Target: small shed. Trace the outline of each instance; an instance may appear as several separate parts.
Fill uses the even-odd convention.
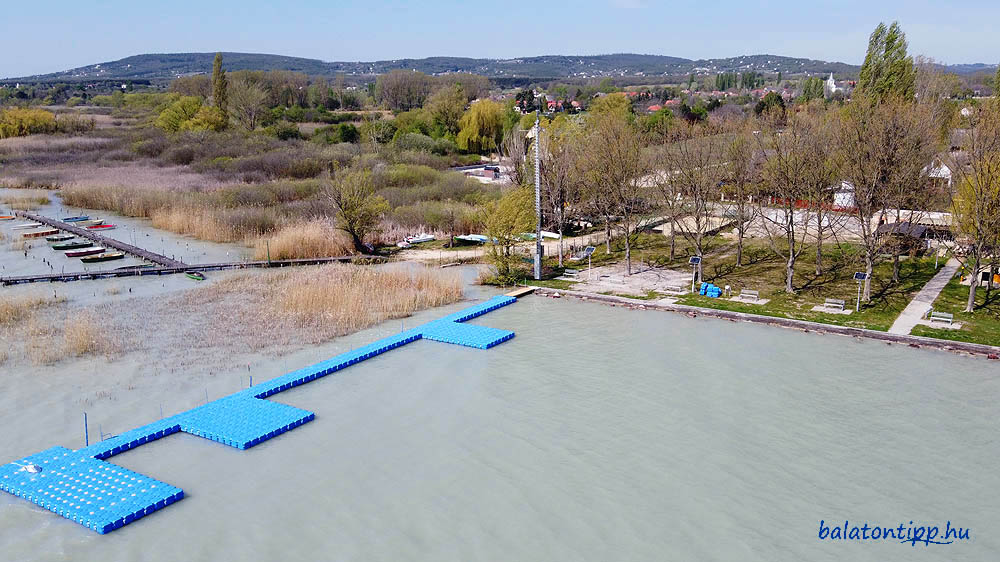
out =
[[[930,230],[927,226],[908,222],[893,222],[879,225],[875,233],[877,238],[884,241],[885,247],[893,253],[900,254],[919,254],[929,246],[927,241]]]

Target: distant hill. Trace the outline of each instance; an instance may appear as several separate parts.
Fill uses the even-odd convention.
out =
[[[826,74],[831,72],[842,77],[857,75],[860,67],[844,63],[770,55],[749,55],[719,59],[692,60],[661,55],[619,54],[588,56],[540,56],[509,59],[484,59],[453,57],[436,57],[365,62],[326,62],[314,59],[265,54],[225,52],[223,56],[227,70],[292,70],[316,76],[333,76],[339,73],[351,76],[371,76],[397,69],[411,69],[433,74],[452,72],[470,72],[496,78],[545,79],[639,76],[663,76],[754,71],[768,73],[782,73],[787,76]],[[144,54],[49,74],[5,79],[27,81],[76,81],[121,79],[168,80],[181,75],[210,72],[215,53],[174,53],[170,54]],[[947,67],[950,71],[966,74],[994,68],[983,64],[968,64]]]

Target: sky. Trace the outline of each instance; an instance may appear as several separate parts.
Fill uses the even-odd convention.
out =
[[[551,54],[584,55],[615,53],[659,54],[693,59],[726,57],[750,54],[772,54],[861,64],[869,35],[878,22],[898,20],[908,38],[912,55],[926,55],[946,64],[1000,61],[1000,34],[993,29],[1000,18],[1000,3],[995,0],[969,0],[955,7],[925,0],[758,1],[660,2],[649,0],[574,0],[559,2],[459,2],[447,0],[342,2],[334,0],[186,0],[142,2],[117,0],[48,0],[42,4],[21,1],[5,2],[0,17],[3,45],[0,49],[0,76],[22,76],[54,72],[144,53],[229,51],[279,54],[333,61],[367,61],[438,56],[505,58]]]

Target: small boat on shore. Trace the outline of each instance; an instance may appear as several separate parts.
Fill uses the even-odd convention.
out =
[[[42,226],[42,224],[37,222],[33,223],[26,223],[18,225],[13,226],[11,230],[20,230],[31,229],[36,228]]]
[[[0,215],[0,220],[14,220],[15,218],[15,216],[11,215]]]
[[[93,246],[92,242],[88,240],[73,240],[71,241],[55,244],[51,247],[55,250],[71,250],[80,248],[84,248]]]
[[[200,272],[196,271],[189,271],[184,274],[190,279],[198,281],[204,281],[206,278],[204,274]]]
[[[89,247],[65,252],[66,257],[80,257],[94,255],[99,254],[106,251],[106,248],[102,247]]]
[[[108,252],[81,258],[84,263],[89,263],[109,261],[123,259],[125,256],[124,252]]]
[[[59,229],[48,229],[44,230],[38,230],[22,234],[22,238],[37,238],[54,235],[59,233]]]
[[[75,216],[63,218],[60,221],[68,223],[86,221],[91,217],[84,215],[79,216]]]
[[[58,234],[53,236],[47,236],[45,241],[52,242],[61,242],[71,240],[75,237],[71,234]]]
[[[111,230],[116,228],[116,225],[112,224],[96,224],[85,227],[88,229],[91,230]]]
[[[104,224],[105,220],[103,219],[90,219],[88,220],[80,221],[75,224],[75,226],[83,227],[87,227],[87,226]]]
[[[412,236],[406,237],[405,241],[411,244],[416,244],[435,240],[435,236],[428,234],[420,234]]]
[[[484,235],[472,234],[467,235],[460,235],[454,237],[455,242],[460,245],[463,244],[483,244],[489,241],[488,237]]]

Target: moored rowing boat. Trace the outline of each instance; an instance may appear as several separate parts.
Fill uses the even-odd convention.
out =
[[[62,221],[68,223],[85,221],[89,220],[89,216],[83,215],[79,216],[68,217],[61,219]]]
[[[75,240],[66,242],[63,243],[55,244],[51,247],[55,250],[71,250],[80,248],[84,248],[93,246],[92,242],[88,240]]]
[[[115,229],[117,225],[111,224],[98,224],[85,227],[90,230],[108,230]]]
[[[11,226],[12,230],[19,230],[30,229],[37,228],[43,225],[40,223],[23,223],[25,224],[16,225],[12,227]]]
[[[86,257],[81,258],[81,261],[88,263],[108,261],[120,259],[124,258],[125,254],[122,252],[111,252],[109,253],[103,253]]]
[[[203,273],[196,271],[189,271],[184,274],[189,278],[198,281],[202,281],[206,279],[205,275]]]
[[[58,234],[59,230],[57,229],[49,229],[45,230],[38,230],[22,234],[22,238],[36,238]]]
[[[105,252],[106,248],[102,247],[89,247],[81,249],[64,252],[67,257],[80,257],[93,255],[98,254]]]
[[[61,242],[70,240],[75,237],[71,234],[60,234],[52,236],[47,236],[46,239],[49,242]]]

